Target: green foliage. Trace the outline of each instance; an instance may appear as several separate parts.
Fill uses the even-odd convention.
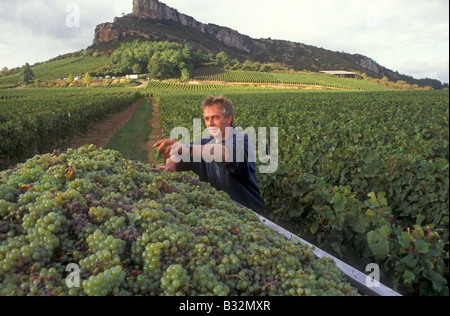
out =
[[[89,86],[91,83],[93,79],[90,73],[88,72],[87,72],[84,77],[84,79],[83,79],[85,84],[87,85],[85,86]]]
[[[361,258],[361,265],[378,261],[386,273],[394,276],[392,280],[402,292],[424,295],[448,295],[448,236],[449,182],[448,147],[449,129],[448,92],[297,92],[255,89],[209,91],[210,95],[222,93],[234,102],[236,125],[242,128],[268,126],[279,127],[279,167],[277,173],[257,176],[266,203],[268,216],[277,221],[290,222],[290,228],[297,227],[296,233],[306,236],[313,234],[319,243],[343,255],[352,254]],[[159,99],[161,123],[166,134],[175,126],[192,127],[192,118],[201,117],[201,102],[208,92],[176,92],[166,89],[152,91]]]
[[[36,88],[38,87],[41,82],[42,81],[38,78],[37,77],[34,81],[34,84]]]
[[[21,68],[20,75],[20,81],[24,83],[28,83],[33,80],[34,76],[34,74],[32,70],[30,65],[27,63]]]
[[[230,62],[231,62],[229,57],[227,53],[225,52],[219,52],[216,56],[216,60],[217,66],[221,67],[225,67],[230,66]]]
[[[158,161],[164,161],[165,159],[161,152],[159,152],[157,148],[154,148],[152,152],[154,158]]]
[[[44,81],[52,80],[56,80],[59,78],[66,78],[71,74],[75,76],[80,76],[88,72],[89,72],[94,76],[101,74],[109,73],[105,66],[108,61],[108,57],[68,57],[66,58],[44,62],[31,67],[35,77],[39,78]],[[18,74],[0,78],[0,83],[15,83],[20,81],[19,74]]]
[[[325,245],[344,256],[351,253],[361,258],[361,264],[378,262],[386,274],[393,274],[393,281],[401,292],[423,295],[448,295],[448,246],[449,170],[448,166],[449,110],[449,92],[305,92],[229,86],[150,82],[145,94],[157,96],[159,102],[161,125],[166,135],[176,126],[192,127],[192,119],[201,117],[201,102],[207,94],[225,94],[235,105],[236,125],[242,127],[279,126],[280,165],[276,174],[258,175],[258,181],[267,205],[267,216],[277,221],[289,221],[298,234],[315,237],[321,245]],[[75,89],[53,90],[26,89],[17,91],[1,91],[0,96],[0,113],[1,159],[13,151],[33,148],[38,140],[55,141],[54,135],[66,137],[72,128],[87,128],[91,121],[100,117],[108,105],[131,102],[134,94],[124,96],[124,90],[118,90],[116,95],[110,94],[112,90],[93,89],[87,95]],[[61,124],[73,118],[69,125]],[[86,108],[86,100],[92,101]],[[80,125],[71,125],[75,120]]]
[[[110,57],[110,62],[115,68],[118,73],[124,74],[135,73],[140,74],[147,70],[151,78],[156,79],[178,78],[182,77],[184,81],[190,77],[192,72],[198,63],[208,61],[208,57],[201,51],[195,51],[191,46],[167,42],[147,42],[133,41],[135,42],[122,44]]]
[[[46,152],[56,146],[60,141],[86,131],[96,122],[105,116],[125,108],[141,95],[135,90],[108,88],[81,89],[73,88],[49,89],[25,89],[8,92],[4,92],[8,97],[0,101],[0,167],[7,167],[11,164],[22,160],[33,155],[37,152]]]

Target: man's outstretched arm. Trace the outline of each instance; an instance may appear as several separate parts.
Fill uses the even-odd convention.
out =
[[[227,162],[230,157],[230,151],[225,145],[221,144],[191,145],[190,147],[180,143],[172,139],[164,139],[154,144],[153,147],[158,149],[158,152],[162,153],[166,158],[166,165],[159,170],[175,172],[177,165],[182,162],[204,161],[211,162]]]

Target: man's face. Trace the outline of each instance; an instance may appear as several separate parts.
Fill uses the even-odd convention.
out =
[[[232,116],[226,118],[224,115],[221,107],[216,105],[204,108],[204,118],[206,126],[208,130],[212,137],[216,138],[221,135],[223,140],[227,136],[225,135],[226,127],[231,127]]]

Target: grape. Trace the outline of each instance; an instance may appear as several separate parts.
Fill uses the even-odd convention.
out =
[[[159,152],[157,148],[154,148],[153,151],[153,157],[156,159],[154,160],[160,161],[158,160],[163,160],[165,159],[163,154],[160,152]]]
[[[294,240],[289,240],[261,223],[257,216],[249,210],[237,206],[226,193],[217,191],[208,184],[200,182],[193,173],[165,173],[153,171],[149,165],[126,160],[116,151],[98,149],[91,145],[58,153],[37,156],[11,170],[0,172],[0,295],[66,296],[195,295],[358,295],[357,291],[346,280],[332,260],[315,258],[312,249]],[[68,287],[66,281],[69,274],[65,269],[70,263],[79,266],[80,287]]]
[[[188,290],[190,282],[190,279],[188,275],[186,270],[179,264],[175,264],[168,267],[161,280],[161,287],[164,291],[164,294],[169,295],[175,295],[176,293],[185,294]]]

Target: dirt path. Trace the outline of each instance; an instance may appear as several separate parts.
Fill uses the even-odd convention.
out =
[[[143,88],[147,86],[148,82],[146,81],[139,81],[140,83],[141,84],[133,88]]]
[[[148,156],[148,163],[152,166],[159,166],[163,163],[154,159],[153,154],[153,144],[164,138],[163,137],[163,131],[160,125],[159,120],[159,106],[156,100],[154,99],[152,100],[153,108],[153,113],[152,118],[149,122],[152,128],[151,132],[147,141],[143,146],[147,150]]]
[[[139,99],[128,108],[125,110],[111,115],[94,125],[90,131],[84,135],[75,137],[70,140],[63,143],[60,147],[60,149],[64,150],[68,148],[78,148],[87,144],[92,144],[99,148],[103,148],[107,145],[114,134],[119,130],[125,126],[137,109],[141,106],[143,99]],[[143,144],[143,148],[148,152],[148,163],[152,166],[159,166],[163,163],[154,159],[153,154],[153,144],[162,139],[163,137],[163,132],[159,122],[159,107],[157,102],[154,98],[152,101],[153,107],[153,113],[152,118],[148,123],[153,127],[147,141]]]
[[[188,83],[195,85],[203,84],[207,85],[211,85],[236,86],[244,86],[265,88],[280,89],[286,89],[297,90],[301,89],[306,90],[347,90],[349,89],[331,87],[319,85],[297,84],[272,83],[261,83],[239,82],[212,81],[196,80],[192,80]]]
[[[100,121],[96,124],[93,127],[89,132],[82,136],[77,136],[66,142],[60,147],[61,149],[74,148],[78,148],[86,144],[92,144],[99,148],[104,148],[108,143],[114,134],[119,130],[125,126],[135,112],[141,105],[143,99],[139,99],[133,103],[130,107],[120,112],[111,115]]]

